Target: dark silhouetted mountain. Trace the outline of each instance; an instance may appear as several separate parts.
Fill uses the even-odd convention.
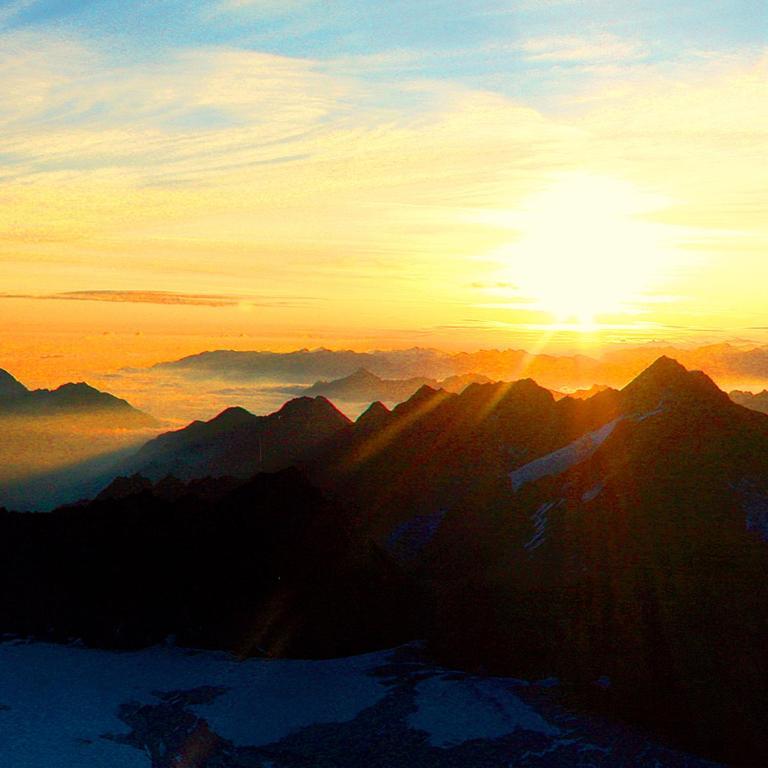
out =
[[[596,690],[591,682],[607,675],[612,683],[608,693],[596,696],[613,711],[641,721],[719,759],[761,765],[768,753],[764,727],[768,655],[768,418],[732,403],[704,373],[687,371],[674,360],[662,357],[620,392],[606,390],[586,400],[560,399],[528,380],[509,385],[473,385],[457,396],[424,388],[392,412],[391,419],[371,435],[354,435],[332,462],[325,460],[313,476],[336,499],[342,498],[364,512],[359,525],[426,589],[425,602],[434,621],[429,630],[431,649],[452,665],[524,676],[555,675],[585,691]]]
[[[334,399],[352,402],[369,402],[374,400],[399,401],[406,399],[424,384],[437,384],[435,380],[422,377],[402,380],[389,380],[381,379],[365,369],[361,368],[348,376],[334,381],[319,381],[307,389],[305,394],[312,396],[321,395]]]
[[[508,475],[514,493],[485,494],[480,506],[465,492],[456,507],[441,502],[447,513],[420,565],[435,592],[430,601],[439,616],[432,642],[452,663],[530,675],[553,674],[588,688],[587,682],[607,675],[612,685],[605,697],[611,707],[727,761],[761,765],[768,749],[764,734],[768,624],[768,419],[734,405],[703,374],[687,372],[673,361],[661,359],[620,393],[618,403],[605,403],[607,421],[565,445],[516,465]],[[429,505],[420,514],[434,512]]]
[[[158,643],[171,636],[186,646],[223,648],[244,655],[319,657],[342,655],[403,642],[416,632],[405,583],[383,553],[356,538],[345,515],[331,505],[293,469],[273,475],[263,474],[237,484],[207,481],[190,484],[178,499],[165,498],[161,488],[130,478],[137,491],[39,515],[0,512],[0,630],[55,640],[79,638],[91,646],[134,647]]]
[[[621,349],[610,352],[604,356],[603,361],[607,368],[618,371],[622,369],[639,371],[661,355],[672,357],[690,369],[700,369],[722,384],[739,381],[758,381],[768,379],[768,346],[750,346],[722,343],[690,348],[680,349],[673,347],[650,346],[633,349]]]
[[[384,428],[389,422],[392,415],[390,410],[379,401],[375,401],[359,416],[355,423],[355,429],[356,433],[361,433],[371,434]]]
[[[122,451],[134,452],[158,424],[152,417],[134,408],[126,401],[95,389],[83,383],[69,383],[55,389],[29,390],[6,372],[0,370],[0,428],[2,432],[0,443],[0,506],[8,505],[18,509],[50,509],[61,504],[92,496],[118,471],[118,464],[127,455]]]
[[[768,414],[768,390],[764,390],[756,394],[746,391],[734,390],[729,393],[730,398],[735,402],[743,406],[762,413]]]
[[[424,385],[457,393],[462,391],[471,383],[488,382],[487,377],[476,374],[467,374],[448,377],[442,381],[430,378],[420,377],[405,379],[383,379],[362,368],[344,378],[333,381],[319,381],[304,391],[305,395],[314,396],[321,395],[332,399],[350,402],[368,402],[377,400],[391,402],[398,402],[406,400]]]
[[[662,405],[667,402],[679,405],[684,404],[693,404],[697,407],[707,404],[728,405],[729,399],[706,374],[700,371],[687,371],[679,362],[663,355],[623,389],[621,395],[626,409],[640,409]]]
[[[96,501],[114,501],[124,499],[152,489],[153,485],[152,481],[138,473],[128,477],[121,476],[116,478],[96,496]]]
[[[473,384],[457,395],[425,386],[391,412],[377,431],[356,430],[346,442],[337,445],[331,456],[325,454],[312,475],[325,488],[342,488],[341,493],[366,509],[376,531],[373,535],[384,541],[395,525],[420,507],[426,513],[438,512],[444,505],[454,505],[467,496],[481,506],[485,495],[509,494],[508,472],[515,462],[522,462],[562,446],[615,417],[619,409],[617,393],[579,402],[568,398],[556,403],[551,393],[529,379],[513,383]]]
[[[20,416],[51,417],[63,415],[99,417],[107,417],[109,426],[117,428],[145,427],[155,425],[156,421],[148,415],[136,409],[126,401],[96,389],[83,382],[65,384],[53,390],[43,389],[29,390],[5,371],[0,370],[0,416]]]
[[[0,368],[0,404],[6,401],[22,397],[30,391],[9,373]]]
[[[249,477],[258,471],[273,471],[306,461],[343,432],[351,428],[351,421],[325,398],[300,397],[287,402],[280,410],[267,416],[256,416],[241,408],[230,407],[208,422],[197,421],[180,430],[163,434],[147,443],[126,465],[123,474],[139,473],[154,480],[171,475],[183,480],[212,476]]]
[[[154,485],[153,491],[154,495],[161,499],[169,501],[176,501],[182,498],[188,491],[188,485],[172,475],[168,475]]]

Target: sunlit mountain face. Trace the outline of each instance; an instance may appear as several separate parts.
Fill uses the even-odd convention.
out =
[[[0,681],[0,753],[8,766],[103,765],[162,768],[557,765],[768,766],[768,367],[766,158],[768,154],[768,6],[745,0],[604,3],[596,0],[366,2],[362,0],[14,1],[0,4]]]

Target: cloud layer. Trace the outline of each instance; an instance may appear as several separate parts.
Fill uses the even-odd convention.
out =
[[[18,299],[103,302],[212,307],[236,307],[243,308],[285,306],[304,306],[313,301],[312,297],[258,297],[251,295],[189,294],[163,291],[92,290],[45,294],[0,294],[0,299]]]

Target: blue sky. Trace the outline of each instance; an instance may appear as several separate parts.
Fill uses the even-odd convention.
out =
[[[518,49],[532,38],[605,37],[636,43],[638,56],[651,63],[673,60],[687,52],[738,49],[765,44],[768,27],[768,4],[759,0],[727,0],[663,2],[656,0],[548,0],[449,2],[442,0],[389,0],[378,2],[356,2],[349,0],[222,0],[201,3],[160,0],[14,0],[0,4],[0,19],[5,30],[43,29],[55,34],[83,36],[118,61],[152,60],[180,49],[220,46],[326,60],[350,56],[370,57],[377,54],[399,54],[400,61],[393,57],[389,73],[399,68],[410,76],[445,77],[514,90],[513,76],[554,68],[565,81],[579,68],[580,61],[532,60]]]
[[[422,79],[490,91],[523,101],[546,112],[572,109],[574,95],[605,76],[609,67],[642,67],[659,71],[714,56],[740,55],[762,49],[768,39],[768,4],[761,0],[683,0],[676,2],[653,0],[480,0],[471,3],[445,0],[389,0],[373,2],[349,0],[10,0],[0,4],[0,36],[29,35],[40,59],[61,54],[47,51],[46,40],[74,40],[100,55],[95,67],[154,67],[189,52],[205,50],[253,51],[295,58],[374,84]],[[227,118],[220,111],[196,109],[173,119],[201,127]],[[418,100],[399,93],[404,110],[418,106]],[[95,117],[99,107],[93,105],[88,117]],[[398,106],[390,91],[385,99]]]

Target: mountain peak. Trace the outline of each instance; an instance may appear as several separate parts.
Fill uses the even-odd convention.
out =
[[[442,391],[427,384],[423,384],[411,397],[407,402],[411,402],[415,403],[428,400],[437,395]]]
[[[331,418],[335,421],[343,422],[348,425],[351,421],[326,398],[322,396],[311,397],[303,396],[288,401],[276,412],[277,416],[282,418],[289,417],[294,417],[313,419],[321,418],[326,419]]]
[[[60,392],[83,393],[89,393],[98,392],[98,390],[85,382],[81,381],[82,382],[69,382],[61,385],[52,391]]]
[[[683,365],[673,358],[663,355],[658,358],[636,378],[644,377],[665,378],[686,376],[688,371]]]
[[[622,398],[634,408],[645,407],[655,407],[664,401],[683,402],[719,401],[725,403],[730,402],[728,397],[707,375],[700,371],[689,371],[677,361],[667,356],[661,356],[652,364],[621,390]]]
[[[358,417],[355,423],[356,430],[374,431],[388,422],[391,416],[391,412],[381,401],[376,401],[371,403],[367,409]]]
[[[361,367],[348,376],[342,379],[341,381],[359,383],[377,383],[381,381],[381,379],[366,368]]]
[[[136,409],[123,399],[97,389],[84,382],[69,382],[52,389],[43,389],[29,390],[6,371],[0,369],[0,411],[6,414],[47,417],[66,414],[76,417],[98,418],[109,418],[111,427],[122,427],[133,428],[157,425],[156,421],[149,415]]]
[[[508,389],[507,397],[515,397],[523,399],[528,398],[533,398],[550,403],[554,401],[554,397],[550,391],[542,387],[534,380],[530,378],[524,378],[511,383]]]
[[[391,413],[390,409],[380,401],[373,401],[369,406],[358,418],[358,420],[367,414],[387,414]]]
[[[96,501],[111,501],[124,499],[152,489],[152,482],[146,477],[138,473],[135,473],[130,476],[118,476],[96,496]]]
[[[7,371],[0,369],[0,398],[10,398],[22,396],[30,391]]]
[[[211,419],[208,423],[214,423],[221,426],[235,426],[239,424],[251,423],[256,417],[251,413],[245,409],[239,406],[233,406],[227,408]]]
[[[52,390],[37,390],[33,395],[40,393],[48,399],[50,405],[62,408],[87,408],[128,409],[133,410],[131,406],[124,400],[108,393],[99,390],[84,382],[68,382]]]
[[[393,409],[392,414],[399,417],[410,414],[417,413],[424,409],[428,410],[440,404],[448,399],[458,397],[456,395],[449,393],[442,389],[436,389],[424,383],[408,400],[400,403]]]

